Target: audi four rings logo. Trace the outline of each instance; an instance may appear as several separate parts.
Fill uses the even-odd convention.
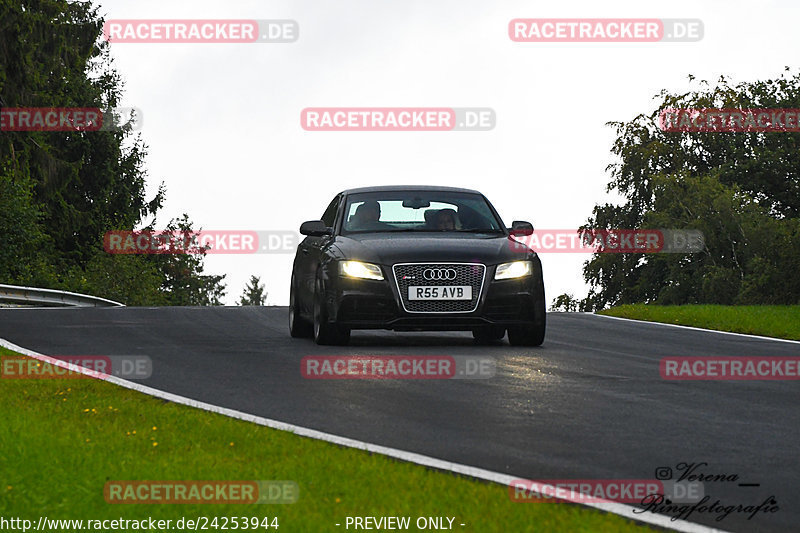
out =
[[[423,278],[426,280],[454,280],[457,276],[456,270],[451,268],[445,269],[425,269],[423,272]]]

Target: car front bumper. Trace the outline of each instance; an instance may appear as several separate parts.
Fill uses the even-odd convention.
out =
[[[489,267],[475,311],[452,313],[419,313],[406,311],[401,303],[397,287],[391,278],[378,281],[331,276],[326,293],[326,302],[328,306],[328,316],[341,327],[351,329],[386,329],[402,331],[449,331],[468,330],[483,326],[503,326],[526,325],[536,320],[535,313],[537,295],[541,293],[541,276],[539,271],[530,276],[518,279],[494,281],[494,267]]]

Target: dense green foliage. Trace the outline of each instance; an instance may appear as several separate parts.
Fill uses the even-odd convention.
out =
[[[551,305],[551,311],[558,312],[574,312],[578,310],[580,302],[570,293],[564,293],[554,298],[554,299]]]
[[[697,133],[661,131],[656,121],[660,111],[666,108],[800,108],[800,75],[784,74],[777,79],[732,85],[723,77],[713,87],[704,81],[700,90],[675,95],[662,90],[657,108],[649,115],[639,115],[628,123],[614,122],[617,138],[612,151],[620,160],[609,167],[612,179],[607,189],[624,197],[622,204],[597,205],[585,228],[670,228],[702,230],[705,237],[705,251],[693,254],[595,254],[584,266],[584,277],[592,288],[581,306],[583,310],[597,310],[611,305],[635,303],[797,304],[800,298],[800,234],[800,132],[709,132]]]
[[[253,275],[251,275],[250,279],[244,289],[239,301],[239,305],[246,306],[262,306],[265,304],[267,296],[264,285],[260,283],[260,277]]]
[[[50,132],[44,131],[0,131],[0,283],[21,284],[75,290],[122,301],[130,305],[200,305],[217,303],[224,290],[222,276],[201,276],[204,254],[157,256],[110,255],[102,250],[102,235],[107,231],[155,225],[155,216],[165,198],[163,184],[152,198],[145,198],[145,143],[126,126],[117,131]],[[100,38],[103,21],[89,2],[68,2],[64,0],[0,0],[0,106],[8,108],[23,107],[94,107],[104,109],[120,104],[122,80],[113,67],[107,43]],[[192,227],[188,219],[172,220],[166,227]]]

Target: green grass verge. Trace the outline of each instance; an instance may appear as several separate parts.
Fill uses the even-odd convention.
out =
[[[39,515],[54,519],[170,519],[206,517],[279,517],[280,532],[344,531],[345,516],[410,516],[414,522],[420,516],[456,516],[455,529],[463,531],[638,531],[651,530],[617,516],[569,504],[511,502],[506,488],[295,435],[165,401],[94,379],[0,379],[0,407],[3,413],[0,436],[0,516],[38,520]],[[288,505],[181,505],[107,504],[102,491],[107,480],[295,480],[300,486],[299,502]],[[0,347],[0,355],[13,355]]]
[[[800,340],[800,305],[786,306],[736,306],[714,305],[681,305],[671,306],[636,304],[632,305],[623,305],[599,312],[600,314],[633,319],[690,326],[723,331],[751,334],[787,339]]]

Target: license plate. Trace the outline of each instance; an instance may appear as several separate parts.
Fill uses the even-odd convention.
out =
[[[409,300],[472,300],[472,286],[410,286],[408,289],[408,296]]]

